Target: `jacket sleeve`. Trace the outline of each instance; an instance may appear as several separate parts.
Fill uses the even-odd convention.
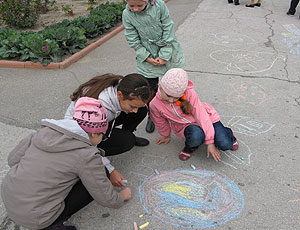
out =
[[[32,133],[20,141],[18,145],[9,153],[8,158],[8,164],[11,168],[12,167],[20,162],[21,158],[24,156],[26,151],[29,147],[31,143],[32,137],[37,133]]]
[[[164,46],[160,48],[159,55],[160,58],[164,60],[168,61],[171,59],[172,53],[172,43],[174,40],[175,36],[175,32],[174,23],[171,18],[169,12],[169,11],[165,3],[162,0],[161,9],[161,20],[163,32],[162,38],[160,42]]]
[[[91,154],[88,156],[83,156],[83,162],[79,174],[80,179],[85,187],[96,202],[105,207],[114,208],[119,208],[125,203],[120,193],[114,190],[113,186],[108,178],[106,174],[104,164],[103,166],[101,154]]]
[[[142,62],[143,62],[147,59],[150,54],[142,44],[138,33],[135,27],[131,24],[127,9],[126,8],[123,12],[122,18],[122,22],[125,29],[125,30],[124,34],[128,42],[129,46],[135,50],[136,54],[137,61]]]
[[[150,103],[150,117],[151,119],[154,123],[157,130],[161,136],[170,136],[171,132],[171,128],[168,120],[162,116],[159,110],[155,105],[156,104],[158,99],[154,98]]]
[[[110,174],[115,168],[110,164],[110,160],[108,158],[100,156],[102,157],[102,161],[104,165],[107,169],[109,172]]]
[[[190,89],[188,95],[187,94],[187,99],[190,103],[193,109],[192,110],[192,114],[194,117],[198,125],[201,127],[205,134],[205,144],[209,144],[214,143],[214,138],[215,132],[212,121],[211,120],[208,114],[204,105],[200,100],[197,93],[192,89]]]

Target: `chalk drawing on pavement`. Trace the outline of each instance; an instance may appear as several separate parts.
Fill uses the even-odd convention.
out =
[[[230,150],[224,151],[220,150],[221,156],[221,161],[222,163],[235,169],[236,169],[241,165],[245,165],[249,166],[251,162],[251,157],[253,153],[248,145],[240,139],[238,139],[239,147],[240,148],[236,151],[232,151]]]
[[[287,33],[282,33],[282,35],[284,36],[283,40],[285,44],[286,42],[288,49],[289,47],[289,52],[292,54],[300,55],[300,29],[299,29],[293,24],[286,24],[282,26],[289,32]]]
[[[271,124],[267,122],[260,121],[255,119],[243,116],[234,116],[228,121],[227,126],[228,126],[232,129],[233,133],[240,133],[249,136],[256,136],[269,131],[275,126],[275,124]]]
[[[289,203],[300,202],[300,198],[298,199],[290,200],[288,201]],[[294,191],[298,193],[300,193],[300,184],[297,184],[298,187],[299,185],[299,189],[291,189]]]
[[[264,88],[254,83],[248,83],[242,82],[244,83],[236,83],[232,85],[232,89],[228,95],[227,95],[225,103],[230,104],[232,104],[238,106],[244,106],[246,105],[255,106],[259,105],[265,101],[270,99],[267,94]]]
[[[145,210],[150,214],[163,222],[184,228],[206,228],[220,225],[225,223],[230,220],[235,218],[241,213],[244,206],[244,199],[242,193],[237,185],[232,180],[221,174],[213,171],[203,170],[178,169],[169,171],[161,171],[159,175],[154,174],[147,178],[139,187],[140,200]]]
[[[296,203],[294,204],[299,205],[298,201],[299,203],[300,201],[300,197],[299,199],[295,199],[287,201],[290,203]],[[300,193],[300,189],[300,184],[297,184],[297,185],[299,188],[299,189],[291,189],[294,191],[298,193]],[[300,216],[298,216],[298,219],[300,219]]]
[[[216,45],[220,45],[228,47],[233,46],[235,47],[240,45],[245,46],[253,44],[257,43],[256,42],[253,38],[249,37],[249,36],[238,33],[229,33],[231,34],[223,33],[218,33],[216,34],[212,34],[214,37],[215,41],[210,42],[208,42]]]
[[[226,65],[227,71],[237,73],[258,73],[270,70],[274,64],[279,58],[284,59],[283,57],[275,53],[263,52],[252,51],[244,50],[218,50],[214,51],[210,54],[210,58],[219,63]]]

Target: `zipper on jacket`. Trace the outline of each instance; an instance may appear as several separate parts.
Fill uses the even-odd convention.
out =
[[[177,117],[184,121],[188,123],[192,123],[192,122],[183,117],[179,115],[174,106],[173,103],[170,103],[171,106],[173,111],[175,114],[176,116],[177,114]]]

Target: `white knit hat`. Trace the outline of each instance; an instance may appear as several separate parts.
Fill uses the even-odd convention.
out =
[[[180,97],[183,95],[187,88],[188,84],[188,77],[187,72],[180,68],[173,68],[169,70],[168,70],[162,78],[160,82],[160,86],[161,86],[165,93],[173,97]]]

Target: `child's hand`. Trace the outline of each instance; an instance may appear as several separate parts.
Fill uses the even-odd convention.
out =
[[[207,149],[207,158],[209,158],[210,154],[212,155],[215,160],[216,162],[217,160],[217,162],[221,160],[220,153],[218,149],[216,148],[214,144],[208,144]]]
[[[126,188],[121,191],[120,190],[121,197],[122,195],[124,202],[126,200],[130,200],[132,198],[131,189],[128,187]]]
[[[146,60],[147,62],[155,66],[160,65],[159,61],[155,60],[157,59],[149,58],[149,56]]]
[[[157,138],[156,143],[157,144],[162,144],[160,143],[168,144],[170,142],[171,138],[170,136],[166,136],[168,137],[163,137]]]
[[[167,61],[158,57],[154,60],[156,61],[160,64],[158,64],[159,66],[162,65],[166,64]]]
[[[118,172],[115,168],[110,174],[110,180],[112,184],[113,185],[117,187],[120,187],[125,186],[125,185],[122,180],[124,180],[124,177],[120,174],[122,173]]]

